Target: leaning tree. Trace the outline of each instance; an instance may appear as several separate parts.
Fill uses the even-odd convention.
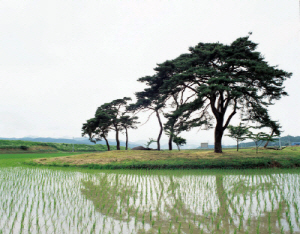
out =
[[[267,122],[265,126],[270,128],[271,130],[270,137],[271,139],[274,135],[275,134],[276,136],[280,136],[280,135],[282,131],[279,129],[281,129],[281,125],[277,122],[279,121],[271,121]],[[267,140],[264,146],[264,148],[268,148],[267,147],[269,143],[269,140]]]
[[[111,128],[110,129],[111,122],[109,116],[105,115],[107,114],[103,112],[100,114],[99,112],[96,118],[92,118],[88,120],[87,121],[87,122],[83,124],[82,131],[82,136],[88,135],[90,141],[96,144],[97,141],[101,141],[103,138],[105,141],[107,146],[107,150],[110,151],[110,146],[108,141],[107,138],[108,133]]]
[[[189,48],[189,53],[183,54],[169,62],[173,63],[173,71],[167,80],[165,80],[161,90],[172,92],[176,89],[179,93],[183,89],[187,96],[193,94],[197,94],[190,101],[191,106],[197,106],[197,110],[206,113],[209,108],[216,122],[214,134],[215,142],[215,153],[222,153],[222,140],[223,134],[233,117],[239,110],[248,116],[248,120],[257,121],[261,123],[270,118],[265,118],[262,115],[269,117],[267,107],[273,104],[273,101],[278,99],[287,94],[284,90],[283,82],[293,74],[277,68],[277,66],[270,66],[264,59],[260,52],[256,52],[257,44],[249,40],[249,36],[236,39],[230,45],[226,45],[219,43],[199,43],[197,46]],[[182,108],[187,108],[184,104]],[[193,124],[192,119],[189,123]]]

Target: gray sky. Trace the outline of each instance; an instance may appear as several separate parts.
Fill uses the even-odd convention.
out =
[[[145,86],[135,81],[141,77],[154,74],[153,69],[156,65],[168,59],[172,59],[188,51],[188,47],[193,46],[200,42],[219,42],[227,44],[242,36],[246,36],[249,31],[254,32],[250,39],[259,44],[258,51],[262,53],[270,65],[278,65],[280,69],[293,73],[293,77],[284,84],[289,95],[283,98],[269,109],[274,120],[279,120],[283,127],[284,135],[300,135],[299,117],[300,83],[299,79],[300,71],[299,61],[300,47],[299,0],[174,0],[114,0],[60,1],[56,0],[26,1],[2,0],[0,4],[0,28],[1,32],[0,43],[0,137],[21,137],[25,136],[56,137],[80,137],[82,123],[93,116],[97,107],[104,103],[126,96],[134,97],[134,92],[141,91]],[[154,115],[152,120],[138,129],[130,132],[130,141],[152,137],[156,138],[158,131],[157,121]],[[190,142],[213,141],[213,131],[194,131],[182,134]],[[225,136],[224,144],[234,142]],[[239,122],[237,115],[232,124]],[[143,122],[147,116],[141,116]]]

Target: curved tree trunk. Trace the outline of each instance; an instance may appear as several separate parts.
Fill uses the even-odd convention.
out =
[[[119,135],[119,130],[117,126],[115,126],[116,136],[117,150],[120,150],[120,146]]]
[[[104,138],[106,142],[107,150],[110,151],[110,146],[106,137],[104,135],[103,138]]]
[[[265,143],[264,148],[266,148],[268,146],[269,140],[267,140],[266,145]],[[274,130],[272,130],[270,137],[270,139],[273,135],[274,134]]]
[[[210,101],[210,105],[213,113],[216,119],[217,125],[216,123],[215,132],[214,152],[217,153],[222,153],[222,139],[224,131],[228,126],[232,118],[236,113],[237,107],[237,100],[232,100],[234,101],[234,105],[233,110],[229,116],[228,117],[223,127],[223,125],[225,113],[231,99],[227,98],[226,102],[223,95],[223,92],[221,92],[219,97],[217,101],[217,97],[215,94],[211,96]],[[214,105],[217,103],[217,106]]]
[[[125,127],[126,139],[126,150],[128,150],[128,132],[127,127]]]
[[[169,140],[168,144],[169,150],[172,150],[172,146],[173,134],[170,134],[169,139]]]
[[[157,150],[160,150],[160,140],[163,130],[163,128],[162,123],[158,112],[156,109],[156,115],[158,119],[160,127],[160,131],[157,139]]]

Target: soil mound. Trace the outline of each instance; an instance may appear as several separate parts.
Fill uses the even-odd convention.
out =
[[[154,150],[151,148],[146,148],[142,146],[138,146],[131,149],[132,150]]]

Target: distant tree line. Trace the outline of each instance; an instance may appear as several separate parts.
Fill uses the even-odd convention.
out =
[[[288,95],[284,90],[283,82],[293,74],[269,65],[264,59],[260,52],[256,52],[257,44],[249,40],[250,34],[245,37],[238,38],[229,45],[225,45],[221,43],[200,43],[194,47],[190,47],[188,53],[182,54],[176,58],[159,64],[154,69],[155,75],[138,78],[138,82],[146,84],[146,89],[135,93],[136,101],[130,104],[131,98],[127,97],[104,104],[97,108],[94,118],[89,119],[82,127],[82,135],[88,135],[90,140],[94,142],[104,139],[109,150],[107,135],[112,129],[116,134],[117,149],[120,149],[119,132],[126,132],[126,150],[128,139],[128,129],[137,127],[137,114],[142,111],[149,111],[149,119],[154,113],[158,123],[157,150],[160,150],[160,142],[163,131],[169,138],[169,150],[172,150],[172,142],[179,146],[187,142],[179,135],[184,131],[188,131],[196,127],[207,129],[214,127],[214,151],[222,154],[222,139],[225,130],[229,127],[230,122],[236,114],[240,113],[241,120],[256,124],[256,128],[263,128],[267,127],[271,129],[270,137],[279,133],[280,124],[270,118],[267,108],[282,97]]]

